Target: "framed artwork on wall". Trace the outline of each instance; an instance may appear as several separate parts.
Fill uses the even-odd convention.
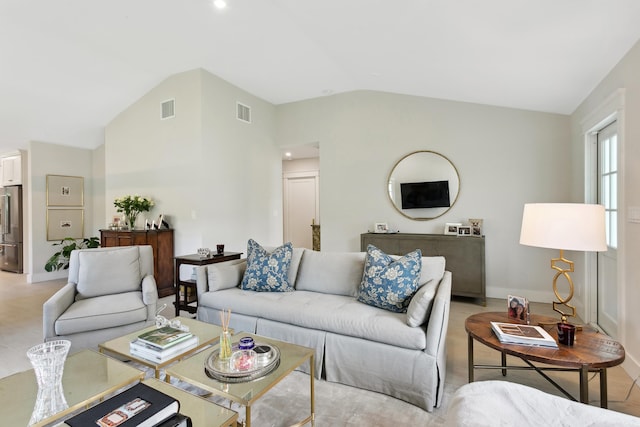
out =
[[[80,239],[84,237],[83,231],[84,227],[84,209],[47,209],[47,241],[57,241],[69,237],[76,239]]]
[[[83,193],[83,177],[55,175],[47,175],[47,186],[46,190],[47,206],[81,207],[84,206]]]

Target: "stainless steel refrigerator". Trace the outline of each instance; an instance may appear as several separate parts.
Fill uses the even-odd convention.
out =
[[[8,186],[0,189],[0,269],[6,271],[21,273],[23,272],[23,220],[22,197],[22,186]]]

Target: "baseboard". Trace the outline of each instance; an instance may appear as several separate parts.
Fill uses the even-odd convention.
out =
[[[68,270],[60,270],[62,271],[57,271],[49,273],[45,273],[27,274],[27,283],[34,283],[47,281],[60,279],[64,279],[68,277]]]
[[[549,291],[543,291],[519,290],[511,288],[487,288],[486,292],[488,298],[492,298],[505,299],[506,301],[508,295],[515,295],[527,298],[529,301],[536,302],[550,302],[554,300],[555,296],[550,286]]]

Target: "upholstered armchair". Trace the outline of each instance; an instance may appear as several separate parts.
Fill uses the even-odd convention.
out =
[[[95,347],[100,343],[137,330],[155,322],[156,308],[158,297],[156,283],[153,274],[153,254],[151,246],[130,246],[75,250],[71,254],[69,264],[69,274],[68,283],[43,304],[43,321],[44,341],[67,339],[72,343],[71,351]]]

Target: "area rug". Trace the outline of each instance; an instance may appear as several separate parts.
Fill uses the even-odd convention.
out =
[[[411,426],[440,427],[444,425],[444,408],[437,408],[434,412],[430,413],[410,404],[386,395],[322,380],[315,380],[315,427],[356,426]],[[282,427],[294,425],[308,416],[310,412],[309,385],[309,375],[295,370],[258,400],[252,407],[252,425],[262,427]],[[245,420],[244,407],[216,397],[208,397],[208,399],[239,413],[239,419]],[[196,394],[207,394],[190,384],[172,379],[174,385]]]

